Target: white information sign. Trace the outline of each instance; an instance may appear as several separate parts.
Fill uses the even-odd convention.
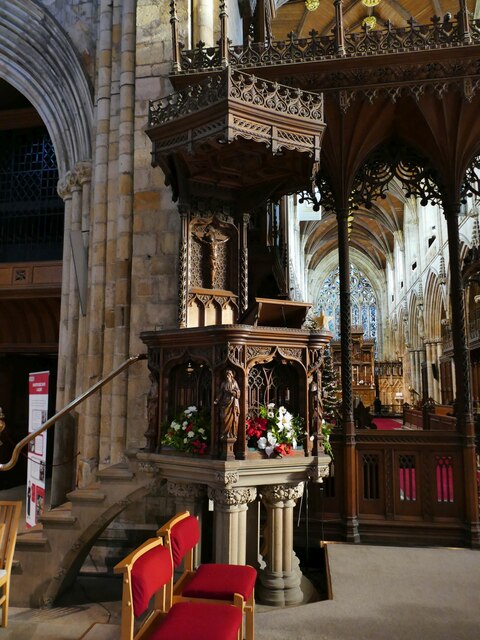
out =
[[[26,513],[26,522],[28,528],[36,525],[39,515],[43,513],[45,498],[45,473],[47,432],[43,432],[28,444],[27,480]],[[36,430],[47,420],[48,410],[49,372],[29,373],[29,434]]]

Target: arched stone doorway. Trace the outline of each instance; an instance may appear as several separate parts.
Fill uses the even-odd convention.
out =
[[[58,387],[57,404],[63,404],[66,381],[66,362],[75,360],[77,349],[75,327],[79,312],[78,290],[73,265],[70,232],[81,231],[84,224],[88,224],[88,212],[90,197],[90,169],[93,110],[91,91],[87,77],[69,39],[58,23],[41,6],[28,0],[8,2],[0,11],[0,75],[5,101],[0,105],[3,128],[35,126],[46,130],[53,146],[60,180],[59,193],[65,202],[59,204],[63,222],[61,230],[59,254],[47,264],[44,257],[38,261],[33,253],[21,263],[0,264],[5,278],[0,285],[2,301],[4,331],[0,349],[9,365],[7,372],[9,379],[15,378],[13,386],[7,388],[17,390],[25,371],[47,369],[53,372],[52,381],[54,387],[58,369]],[[19,419],[7,414],[6,419],[25,428],[22,407],[26,400],[16,400],[9,397],[5,402]],[[75,370],[73,366],[69,381],[70,389],[74,384]],[[25,433],[14,433],[14,441],[18,441]],[[13,103],[8,102],[8,96],[17,96]],[[53,397],[50,412],[55,411],[55,401]]]

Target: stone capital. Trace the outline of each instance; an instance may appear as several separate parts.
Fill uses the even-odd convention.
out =
[[[73,171],[76,181],[81,187],[85,182],[90,182],[92,178],[92,166],[91,162],[87,161],[77,162]]]
[[[282,484],[261,486],[261,490],[262,500],[267,504],[271,506],[281,507],[284,506],[294,506],[298,499],[303,495],[304,487],[304,483],[302,482],[298,484]]]
[[[70,171],[65,174],[63,178],[58,181],[57,188],[57,193],[64,201],[72,198],[72,191],[74,190],[75,182],[75,178],[72,172]]]
[[[208,487],[208,497],[214,501],[216,507],[223,508],[240,508],[247,505],[255,500],[258,491],[254,487],[228,488],[222,488]]]
[[[206,489],[205,485],[192,483],[184,483],[178,482],[168,481],[167,486],[168,494],[173,497],[191,500],[204,497],[206,493]]]
[[[238,483],[239,479],[239,475],[237,471],[231,472],[222,472],[218,471],[220,472],[216,472],[215,477],[216,480],[225,485],[225,487],[230,487],[234,484]]]

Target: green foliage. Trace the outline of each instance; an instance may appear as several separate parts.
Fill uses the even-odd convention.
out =
[[[326,424],[336,425],[338,420],[339,402],[337,397],[338,383],[336,373],[333,367],[333,363],[330,349],[328,346],[324,354],[321,391],[322,395],[322,404],[323,418]]]
[[[207,453],[210,429],[209,418],[194,406],[190,406],[183,411],[168,425],[164,425],[163,429],[164,435],[161,444],[171,447],[179,451],[203,455]]]

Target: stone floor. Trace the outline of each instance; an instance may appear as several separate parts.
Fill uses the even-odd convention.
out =
[[[480,551],[439,548],[405,548],[357,545],[331,544],[327,547],[334,599],[283,609],[258,606],[255,625],[255,640],[406,640],[477,640],[480,636]],[[10,609],[9,629],[0,629],[0,639],[23,640],[113,640],[119,638],[120,592],[121,586],[118,578],[96,578],[80,577],[70,591],[63,596],[57,607],[50,610]]]

